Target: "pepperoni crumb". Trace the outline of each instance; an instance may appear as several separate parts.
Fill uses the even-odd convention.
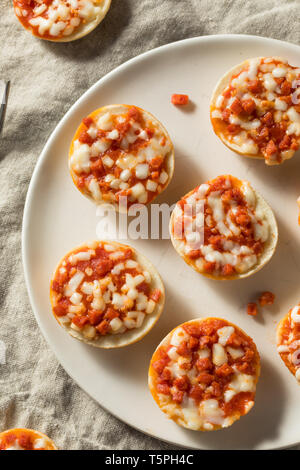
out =
[[[150,299],[157,303],[160,299],[161,295],[161,291],[158,289],[156,289],[151,293],[150,298]]]
[[[249,91],[250,91],[255,94],[261,93],[262,91],[262,86],[261,82],[257,79],[249,81],[248,86]]]
[[[221,334],[219,330],[230,324],[225,320],[215,318],[211,318],[201,321],[187,322],[170,333],[155,352],[150,363],[149,378],[150,389],[155,400],[165,412],[164,405],[168,405],[167,415],[176,421],[182,406],[196,412],[200,409],[200,416],[203,406],[210,400],[213,407],[215,403],[222,411],[223,418],[234,416],[237,412],[240,416],[247,412],[245,407],[249,402],[253,403],[255,395],[255,385],[258,372],[259,358],[254,343],[245,333],[231,325],[234,331],[223,345],[227,360],[220,365],[218,354],[218,348],[215,349],[215,345],[220,345],[219,341]],[[227,396],[227,390],[233,388],[235,380],[241,384],[234,398]],[[163,368],[161,358],[171,352],[167,367]],[[203,351],[200,346],[201,338],[207,338],[210,342]],[[189,427],[189,416],[184,415],[181,420]],[[230,348],[226,351],[228,345],[238,348],[236,356]],[[248,380],[251,385],[251,392],[244,392],[243,388],[248,386]],[[183,370],[183,364],[189,364],[189,369]],[[160,394],[168,394],[168,400],[160,396]],[[251,377],[240,376],[241,372]],[[173,358],[173,350],[178,354]],[[188,359],[185,351],[189,349]],[[210,415],[206,415],[210,423]],[[203,428],[199,424],[199,430]],[[212,419],[211,423],[216,424]],[[193,345],[196,349],[192,350]],[[199,332],[200,338],[197,337]]]
[[[109,324],[107,320],[103,320],[96,328],[100,335],[106,335],[109,329]]]
[[[53,309],[56,315],[59,316],[65,316],[68,312],[69,303],[67,299],[61,299]]]
[[[91,324],[91,325],[95,325],[99,324],[100,321],[102,317],[102,313],[96,310],[90,309],[88,312],[88,317]]]
[[[251,303],[248,303],[247,308],[247,314],[251,316],[256,316],[258,312],[257,305],[257,304],[253,302],[249,302]]]
[[[212,389],[211,394],[217,398],[221,396],[222,395],[222,391],[221,387],[219,383],[215,381],[213,381],[211,385]]]
[[[237,347],[237,348],[241,346],[242,344],[242,339],[235,333],[233,333],[227,341],[227,345],[230,346]]]
[[[26,450],[32,450],[32,447],[31,436],[23,432],[20,435],[18,440],[19,442],[20,447],[21,447]]]
[[[128,116],[133,119],[137,121],[139,121],[141,117],[141,113],[140,113],[139,109],[134,106],[133,106],[129,108],[128,112]]]
[[[187,376],[182,376],[177,378],[176,378],[173,383],[179,390],[184,391],[188,389],[189,385],[189,380]]]
[[[274,122],[272,113],[271,112],[267,112],[261,119],[262,122],[268,127],[272,126]]]
[[[168,395],[170,391],[170,387],[165,383],[161,383],[163,384],[158,384],[157,387],[157,391],[160,393]]]
[[[181,355],[181,356],[188,357],[190,355],[190,351],[186,341],[182,341],[178,347],[177,348],[177,353]]]
[[[189,349],[193,350],[198,349],[199,345],[199,340],[196,338],[192,336],[191,337],[188,342],[188,345]]]
[[[275,295],[272,292],[266,291],[267,292],[263,292],[259,298],[259,304],[262,306],[268,305],[272,305],[273,304],[275,299]]]
[[[201,387],[199,385],[196,385],[192,386],[190,391],[189,394],[190,397],[196,399],[194,400],[200,401],[203,395],[203,391]]]
[[[241,128],[240,127],[239,125],[231,124],[229,124],[227,128],[228,132],[231,134],[235,134],[239,132]]]
[[[172,374],[171,370],[166,367],[165,367],[162,372],[161,376],[163,380],[170,381],[172,378]]]
[[[95,175],[97,176],[101,176],[106,173],[105,172],[102,161],[100,158],[95,161],[92,162],[90,166],[92,172],[97,174]]]
[[[286,135],[284,137],[279,144],[280,151],[281,150],[285,150],[289,149],[289,148],[291,144],[291,140],[290,136]]]
[[[93,259],[91,262],[91,266],[94,271],[100,276],[103,276],[110,272],[113,266],[113,262],[109,259]]]
[[[159,170],[161,167],[163,163],[163,158],[160,156],[156,156],[152,158],[149,164],[151,170]]]
[[[222,274],[225,276],[230,276],[234,274],[235,272],[235,270],[233,266],[229,264],[228,264],[224,265],[224,266],[222,270]]]
[[[228,123],[229,122],[230,114],[230,110],[227,108],[225,108],[222,112],[222,119],[226,122]]]
[[[91,145],[93,144],[94,140],[86,131],[82,131],[78,139],[81,143]]]
[[[184,392],[180,391],[173,391],[171,390],[172,397],[175,403],[181,404],[180,403],[182,402],[183,398]]]
[[[171,96],[171,100],[172,104],[176,105],[177,106],[183,106],[188,104],[189,102],[189,96],[184,94],[174,94]]]
[[[251,362],[254,356],[254,352],[250,349],[247,349],[247,350],[244,356],[243,357],[243,361],[247,362]]]
[[[207,273],[211,273],[215,270],[216,264],[215,262],[205,262],[204,265],[204,269]]]
[[[196,259],[200,257],[201,256],[201,252],[198,248],[198,250],[191,250],[189,253],[189,258],[192,259]]]
[[[280,86],[282,95],[289,95],[291,92],[291,88],[292,90],[291,84],[286,80],[284,80]]]
[[[211,116],[214,129],[222,141],[233,148],[240,147],[242,154],[250,153],[264,158],[267,165],[280,164],[285,160],[291,158],[300,145],[299,136],[294,125],[293,113],[300,113],[300,105],[295,102],[294,97],[296,87],[295,83],[299,74],[297,68],[276,58],[270,59],[260,58],[253,74],[254,79],[250,81],[252,60],[249,60],[247,65],[242,65],[237,72],[231,75],[228,86],[223,90],[211,108]],[[282,77],[272,76],[269,71],[273,70],[283,70]],[[268,76],[272,77],[273,88],[268,86]],[[245,151],[241,146],[245,142]]]
[[[212,368],[212,363],[210,359],[208,358],[201,358],[197,360],[196,365],[197,369],[201,372],[201,371],[208,370]]]
[[[203,372],[197,377],[197,381],[200,383],[209,384],[213,382],[214,376],[211,374],[204,372]]]

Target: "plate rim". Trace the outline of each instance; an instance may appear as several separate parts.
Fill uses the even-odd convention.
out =
[[[38,176],[49,149],[54,141],[61,128],[72,113],[74,108],[82,103],[96,88],[100,87],[124,69],[141,60],[145,57],[158,54],[163,50],[176,48],[187,43],[212,42],[223,39],[225,41],[233,40],[262,41],[279,44],[295,49],[295,52],[300,52],[300,46],[296,44],[281,40],[267,37],[248,34],[213,34],[182,39],[156,47],[133,57],[117,66],[98,80],[90,87],[72,104],[68,110],[55,126],[38,157],[30,179],[26,195],[23,212],[21,231],[21,254],[24,278],[28,296],[35,319],[45,339],[58,362],[81,390],[82,390],[102,408],[114,417],[139,432],[157,440],[178,447],[185,449],[204,450],[205,447],[181,445],[175,444],[174,441],[159,437],[149,431],[143,430],[133,424],[118,416],[112,411],[107,408],[77,381],[64,363],[58,355],[54,344],[48,334],[47,329],[43,327],[38,314],[38,309],[34,301],[33,289],[30,284],[28,252],[28,245],[30,238],[28,234],[28,220],[30,217],[30,208],[35,186],[37,182]],[[275,450],[286,449],[296,446],[300,444],[300,437],[298,441],[289,442],[281,446],[275,445],[268,445],[267,450]]]

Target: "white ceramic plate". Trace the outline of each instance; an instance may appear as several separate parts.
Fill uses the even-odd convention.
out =
[[[299,179],[300,163],[299,154],[281,166],[268,167],[262,162],[241,157],[228,150],[213,133],[209,119],[209,104],[212,91],[219,77],[231,67],[249,57],[275,55],[286,57],[294,65],[300,66],[298,46],[265,38],[235,35],[222,35],[189,39],[158,48],[129,61],[103,78],[82,96],[60,122],[48,141],[36,165],[26,200],[23,229],[23,258],[26,280],[32,306],[40,328],[61,364],[80,386],[102,406],[120,419],[139,430],[170,443],[193,448],[212,449],[244,448],[267,449],[293,445],[299,442],[300,409],[299,404],[299,387],[276,353],[275,338],[276,323],[299,299],[300,245],[296,198],[300,193]],[[56,264],[67,251],[84,241],[96,238],[97,219],[95,206],[74,187],[69,175],[67,162],[68,148],[73,134],[82,118],[96,108],[111,103],[135,104],[153,113],[167,128],[174,142],[176,158],[174,180],[157,201],[172,203],[200,183],[217,175],[227,173],[249,180],[273,207],[279,226],[279,245],[275,256],[265,268],[249,279],[221,282],[206,279],[189,268],[175,252],[169,240],[133,240],[129,242],[148,257],[157,267],[165,283],[167,298],[165,310],[157,325],[141,342],[121,350],[103,351],[84,345],[68,336],[56,322],[50,310],[49,293],[49,281]],[[147,374],[149,361],[156,346],[171,329],[182,322],[196,317],[213,315],[226,318],[238,325],[254,338],[262,357],[262,370],[254,410],[229,429],[211,433],[200,433],[183,429],[167,419],[154,402],[147,387]],[[276,305],[261,312],[256,319],[245,315],[245,305],[264,290],[272,290],[276,295]],[[186,109],[175,108],[170,101],[171,93],[188,93],[193,103]]]

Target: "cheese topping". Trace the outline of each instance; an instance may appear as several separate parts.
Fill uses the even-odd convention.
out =
[[[86,22],[90,22],[96,19],[106,6],[104,0],[34,0],[30,1],[26,0],[13,0],[15,12],[24,27],[31,30],[34,34],[43,38],[58,39],[69,36]]]
[[[46,436],[44,437],[38,433],[32,430],[28,429],[13,429],[0,433],[0,450],[54,450],[54,446],[52,442]]]
[[[211,109],[211,118],[215,131],[242,153],[253,155],[263,155],[267,164],[278,164],[286,159],[291,158],[300,145],[300,106],[299,102],[300,86],[300,69],[292,66],[278,58],[249,59],[246,66],[237,74],[233,76],[229,84],[216,99],[216,103]]]
[[[152,279],[151,274],[142,267],[135,259],[134,253],[129,247],[122,245],[116,247],[103,242],[96,242],[91,245],[75,250],[65,257],[57,269],[51,284],[53,305],[53,312],[60,322],[78,332],[90,340],[95,340],[102,336],[109,334],[122,334],[129,330],[141,327],[146,316],[153,313],[161,296],[161,290],[151,288]]]
[[[149,385],[155,399],[161,408],[168,416],[179,424],[194,430],[212,430],[216,427],[229,427],[239,416],[248,412],[253,405],[258,375],[259,361],[255,345],[251,339],[238,329],[224,320],[210,318],[201,321],[197,320],[185,323],[177,328],[165,338],[154,354],[151,363],[149,375]]]
[[[288,314],[284,319],[282,323],[279,325],[277,339],[277,348],[278,352],[285,363],[291,371],[295,376],[298,381],[300,381],[300,304],[291,309]]]
[[[244,273],[255,267],[259,260],[270,234],[270,227],[263,213],[257,209],[256,196],[249,183],[230,176],[220,176],[214,180],[196,187],[188,196],[184,196],[176,205],[173,214],[173,223],[171,228],[176,248],[183,257],[194,263],[197,270],[204,273],[209,273],[215,276],[231,276]]]
[[[135,106],[122,106],[107,107],[106,112],[94,113],[84,120],[76,134],[75,139],[71,148],[69,164],[74,181],[78,188],[97,202],[103,201],[113,204],[121,204],[129,206],[135,203],[146,204],[165,189],[170,179],[170,169],[168,165],[168,159],[172,154],[173,149],[170,139],[158,121]]]

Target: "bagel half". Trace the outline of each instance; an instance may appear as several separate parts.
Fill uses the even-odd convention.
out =
[[[135,106],[121,104],[105,106],[91,113],[88,117],[83,119],[75,134],[71,144],[69,155],[69,168],[74,183],[79,190],[97,204],[111,204],[117,211],[124,212],[133,204],[148,204],[167,187],[172,178],[174,170],[174,154],[173,145],[165,128],[157,119],[148,112]]]
[[[179,425],[195,431],[213,431],[228,427],[241,417],[250,411],[254,404],[256,387],[260,372],[260,358],[253,340],[239,328],[226,320],[217,318],[199,318],[184,323],[175,328],[164,338],[156,349],[151,359],[148,377],[149,388],[154,399],[162,411]]]
[[[212,279],[221,280],[229,280],[245,278],[259,271],[271,258],[275,251],[278,238],[278,232],[276,220],[272,210],[265,200],[248,183],[230,175],[222,175],[197,187],[182,198],[176,205],[171,215],[170,222],[170,233],[173,246],[186,263],[193,267],[196,271]],[[249,231],[249,235],[243,235]]]
[[[93,346],[106,349],[122,347],[136,342],[141,339],[152,329],[162,312],[165,299],[164,285],[157,271],[150,261],[131,247],[113,241],[95,241],[81,246],[69,252],[60,262],[51,281],[50,296],[53,313],[57,321],[71,336]]]
[[[31,3],[26,0],[13,0],[14,10],[16,15],[22,26],[38,38],[54,42],[70,42],[82,38],[94,30],[105,17],[111,5],[111,0],[46,0],[34,0]]]
[[[260,57],[247,60],[229,70],[219,81],[215,88],[211,99],[210,112],[211,121],[214,131],[224,144],[232,150],[246,157],[264,159],[267,165],[276,165],[292,157],[300,144],[300,108],[299,104],[300,84],[300,69],[289,65],[285,59],[274,57]]]
[[[279,323],[277,329],[277,349],[281,358],[291,373],[295,376],[296,380],[300,383],[300,303],[291,309],[288,313]]]
[[[54,443],[49,437],[42,433],[31,429],[21,428],[16,428],[14,429],[10,429],[0,433],[0,450],[58,450]]]

